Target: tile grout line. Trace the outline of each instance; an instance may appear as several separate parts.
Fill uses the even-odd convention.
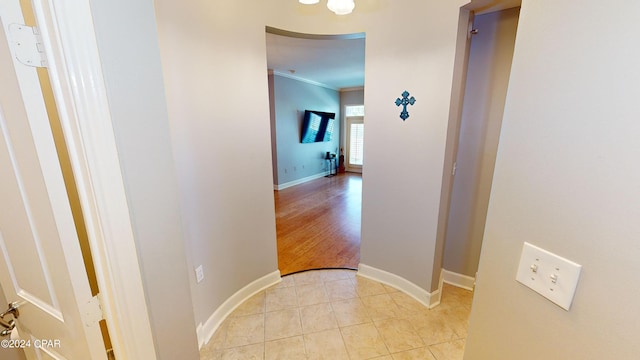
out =
[[[302,346],[305,357],[309,356],[302,320],[301,287],[321,285],[322,298],[318,304],[327,304],[339,332],[343,347],[349,359],[354,358],[349,352],[343,330],[348,327],[371,323],[376,331],[376,335],[380,339],[386,350],[388,356],[407,351],[411,351],[423,348],[431,354],[434,359],[438,360],[434,347],[444,344],[464,343],[467,336],[461,336],[461,332],[451,328],[456,338],[451,340],[438,342],[431,344],[427,343],[419,334],[416,323],[409,322],[411,329],[420,339],[423,345],[415,348],[399,351],[392,353],[379,328],[373,319],[369,308],[363,304],[362,298],[386,294],[395,306],[401,311],[388,319],[408,319],[409,315],[417,310],[402,301],[403,299],[389,295],[396,292],[384,287],[380,294],[368,290],[366,282],[361,284],[363,293],[358,288],[358,279],[349,274],[344,277],[330,277],[324,273],[319,273],[319,276],[297,281],[292,277],[288,287],[293,287],[292,291],[295,298],[294,308],[298,315],[297,320],[301,330]],[[341,325],[338,321],[334,302],[346,301],[356,299],[363,305],[367,321],[364,323]],[[348,285],[353,294],[344,299],[340,297],[333,300],[329,297],[328,283],[343,280],[349,280],[343,284]],[[263,297],[260,308],[262,312],[263,329],[262,350],[263,359],[267,358],[266,346],[267,340],[267,317],[268,311],[267,288],[261,292]],[[464,310],[469,307],[465,305],[468,301],[460,298],[450,307],[444,310],[451,310],[447,316],[451,316],[455,320],[463,320],[460,313],[454,311],[459,310]],[[242,347],[241,345],[228,348],[224,346],[229,338],[229,319],[225,319],[224,334],[221,340],[223,345],[219,351],[223,352]],[[273,339],[271,341],[297,337],[297,335],[291,335],[283,338]],[[432,309],[425,309],[430,313]],[[312,304],[304,306],[312,306],[317,304]],[[401,303],[408,306],[404,308]],[[252,314],[244,314],[245,317]],[[321,332],[320,330],[312,333]],[[242,345],[247,346],[252,344]]]
[[[349,354],[343,332],[342,333],[342,328],[338,322],[336,317],[336,323],[338,327],[338,330],[340,334],[342,341],[344,347],[348,358],[351,359],[351,355]],[[335,319],[335,311],[333,307],[331,299],[330,300],[329,295],[327,292],[327,301],[328,299],[333,314]],[[323,279],[323,287],[325,287],[325,291],[326,291],[325,282]],[[348,279],[350,283],[353,283],[352,279]]]
[[[378,327],[372,317],[364,302],[363,301],[363,306],[372,324],[381,340],[384,345],[388,355],[392,357],[392,353],[387,343],[384,339]],[[363,298],[358,291],[357,286],[357,282],[356,278],[352,278],[352,282],[354,282],[354,286],[356,287],[356,293],[357,293],[360,300],[362,303],[362,298]],[[384,294],[388,294],[387,289],[383,287],[384,293]]]
[[[262,308],[263,322],[263,352],[262,350],[263,355],[263,359],[266,359],[267,354],[266,353],[266,340],[267,320],[266,322],[267,311],[266,306],[267,308],[267,292],[268,288],[263,290],[264,294],[264,299]]]
[[[300,326],[301,335],[305,357],[306,358],[310,357],[307,350],[307,346],[302,321],[302,316],[300,307],[300,303],[298,295],[298,285],[296,281],[295,274],[291,275],[294,288],[294,292],[296,297],[297,310],[298,314],[298,319]]]

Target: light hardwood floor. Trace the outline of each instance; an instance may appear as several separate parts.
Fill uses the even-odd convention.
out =
[[[278,263],[281,274],[285,275],[305,270],[327,268],[340,268],[357,269],[360,257],[361,201],[362,179],[361,174],[346,173],[328,178],[321,178],[289,188],[274,192],[276,216]]]

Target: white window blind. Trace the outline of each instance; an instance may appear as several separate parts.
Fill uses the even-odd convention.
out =
[[[349,158],[349,164],[362,166],[363,164],[364,133],[364,123],[351,123],[350,126]]]

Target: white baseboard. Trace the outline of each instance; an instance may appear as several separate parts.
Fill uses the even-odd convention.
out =
[[[200,323],[196,328],[199,348],[201,349],[211,339],[215,332],[222,323],[235,309],[252,296],[265,289],[280,282],[281,278],[279,269],[252,282],[238,291],[230,297],[219,307],[213,313],[204,324]]]
[[[313,175],[282,184],[278,185],[274,184],[274,190],[282,190],[286,188],[301,184],[310,181],[326,176],[329,172],[325,171],[324,172]]]
[[[400,290],[409,295],[427,307],[432,308],[436,306],[440,303],[441,293],[441,287],[437,290],[431,293],[425,290],[413,283],[397,275],[360,263],[358,270],[357,275],[385,284]]]
[[[451,285],[459,287],[464,289],[473,291],[475,286],[475,278],[466,275],[460,274],[444,269],[442,269],[442,277],[444,282]]]

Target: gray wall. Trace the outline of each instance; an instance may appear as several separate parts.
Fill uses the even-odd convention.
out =
[[[460,274],[475,277],[477,271],[496,155],[510,70],[517,27],[519,8],[515,8],[498,12],[475,16],[474,27],[480,32],[473,36],[471,42],[458,149],[456,161],[457,165],[452,191],[443,265],[444,269]]]
[[[187,266],[178,199],[178,188],[171,146],[153,5],[147,1],[132,2],[120,0],[95,0],[91,2],[96,34],[123,177],[145,290],[150,320],[158,359],[199,359],[189,283],[190,272]]]
[[[640,131],[640,70],[638,66],[640,29],[637,25],[640,3],[635,0],[616,0],[605,3],[598,0],[524,0],[522,6],[481,257],[477,284],[466,347],[466,360],[496,359],[637,359],[640,352],[640,313],[638,309],[640,257],[640,143],[637,138]],[[583,265],[572,308],[567,312],[514,280],[524,240]]]
[[[338,154],[341,124],[340,119],[341,113],[339,92],[334,90],[274,74],[274,93],[275,127],[277,154],[276,160],[277,166],[277,181],[276,186],[311,176],[326,172],[328,163],[324,160],[327,151]],[[334,136],[330,142],[308,143],[301,143],[302,122],[305,110],[311,110],[336,113],[336,120],[334,124]]]
[[[195,325],[205,325],[215,311],[235,293],[257,279],[277,271],[277,261],[267,68],[266,59],[265,21],[255,21],[270,4],[256,1],[251,7],[244,2],[191,0],[187,3],[170,0],[156,0],[157,23],[172,141],[180,191],[180,204],[185,230],[187,256],[192,268],[202,264],[204,272],[204,281],[196,285],[194,276],[189,276],[195,314]]]
[[[366,163],[363,180],[361,263],[400,276],[430,293],[438,286],[433,275],[441,273],[438,258],[442,255],[436,251],[436,245],[449,114],[460,7],[464,2],[431,0],[433,1],[401,1],[396,4],[373,10],[367,20],[372,21],[366,29],[365,90],[366,123],[364,156]],[[410,116],[405,122],[399,116],[401,109],[393,102],[406,90],[417,99],[415,105],[408,108]]]

